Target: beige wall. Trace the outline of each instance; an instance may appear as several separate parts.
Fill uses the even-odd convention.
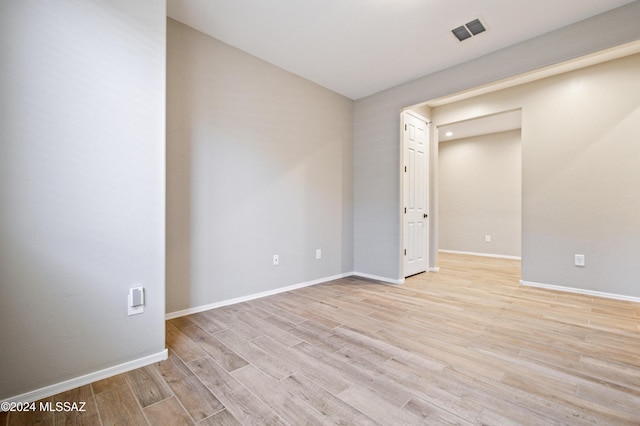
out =
[[[165,53],[166,13],[164,1],[148,0],[72,1],[2,0],[0,8],[0,400],[32,392],[70,380],[82,380],[71,387],[86,383],[86,375],[164,355],[165,206]],[[127,317],[128,289],[142,285],[146,290],[145,314]]]
[[[175,21],[168,20],[167,130],[168,169],[167,174],[167,312],[172,313],[334,276],[353,271],[353,145],[352,141],[353,101],[258,59]],[[280,266],[271,265],[274,253],[280,256]],[[322,249],[322,259],[315,260],[316,249]]]
[[[640,200],[638,196],[640,145],[637,140],[640,129],[640,54],[632,56],[434,109],[433,121],[445,123],[500,111],[522,108],[522,172],[523,176],[522,277],[523,281],[640,297],[637,281],[640,276]],[[574,254],[585,254],[586,268],[574,267]]]
[[[438,178],[439,193],[438,204],[439,230],[439,249],[493,255],[520,257],[521,251],[521,144],[520,129],[439,143]],[[491,241],[485,242],[485,235],[490,235]]]

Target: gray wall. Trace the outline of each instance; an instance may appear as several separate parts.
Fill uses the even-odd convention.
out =
[[[443,142],[439,142],[439,158],[438,162],[439,186],[438,210],[439,224],[439,249],[444,250],[519,257],[521,252],[521,130],[503,132]],[[491,242],[484,241],[486,234],[491,236]]]
[[[637,165],[640,149],[637,139],[640,129],[640,54],[631,56],[434,109],[434,119],[446,121],[471,116],[481,110],[506,110],[521,106],[523,113],[522,133],[523,151],[523,249],[522,279],[529,282],[573,287],[636,297],[640,296],[636,280],[640,274],[640,245],[640,199],[637,195],[637,186],[640,181],[640,169]],[[573,265],[574,254],[585,254],[586,268],[578,268]]]
[[[640,197],[638,197],[640,145],[637,140],[640,129],[640,53],[627,57],[433,109],[434,119],[446,122],[463,117],[468,118],[482,110],[502,111],[522,107],[522,170],[523,176],[522,279],[529,282],[563,286],[636,297],[640,297],[640,289],[637,284],[640,274]],[[574,266],[574,254],[585,254],[586,268]]]
[[[167,312],[171,313],[333,276],[353,272],[353,101],[267,63],[172,20],[168,20],[167,141],[168,158],[167,183]],[[272,266],[273,254],[280,254],[280,266]],[[315,249],[322,249],[322,260],[315,260]]]
[[[628,42],[640,39],[640,26],[636,25],[640,17],[640,2],[634,2],[626,6],[518,44],[455,67],[419,79],[357,101],[354,113],[354,213],[355,221],[354,242],[355,250],[354,267],[356,271],[389,278],[394,280],[401,279],[400,246],[399,123],[399,111],[404,108],[443,96],[458,92]],[[436,235],[437,212],[431,211],[432,247],[437,248]],[[436,207],[435,190],[431,194],[431,207]],[[432,250],[431,267],[435,262],[436,251]]]
[[[163,0],[75,1],[3,0],[0,4],[0,320],[0,400],[164,351],[164,242],[165,164],[164,132],[166,11]],[[138,284],[147,288],[146,313],[127,317],[127,290]]]

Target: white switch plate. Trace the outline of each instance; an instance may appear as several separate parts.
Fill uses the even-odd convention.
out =
[[[277,255],[273,255],[273,265],[275,266],[279,265],[279,255],[275,254]]]
[[[321,259],[322,257],[322,250],[320,249],[316,249],[316,253],[315,258],[317,259]]]
[[[485,242],[491,242],[491,235],[485,235]]]
[[[143,287],[138,287],[129,289],[127,308],[128,306],[128,316],[130,316],[144,313],[145,296]]]
[[[574,264],[575,266],[584,267],[585,265],[585,255],[579,254],[575,254],[574,260]]]

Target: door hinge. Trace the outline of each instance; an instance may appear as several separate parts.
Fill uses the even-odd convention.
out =
[[[404,249],[404,254],[406,257],[407,252],[406,254],[406,249]]]
[[[405,206],[404,208],[404,212],[406,215],[407,211],[407,209]]]
[[[404,171],[406,174],[407,170],[407,166],[404,166]]]
[[[404,129],[406,132],[407,128],[407,124],[404,125]]]

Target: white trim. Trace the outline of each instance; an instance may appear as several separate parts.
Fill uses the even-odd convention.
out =
[[[353,275],[359,277],[375,280],[387,283],[396,284],[403,284],[405,280],[403,279],[405,278],[399,279],[392,279],[380,276],[369,274],[358,272],[354,272]]]
[[[165,360],[168,358],[168,349],[165,349],[158,353],[133,360],[101,370],[68,380],[48,386],[3,400],[2,402],[32,402],[89,384],[96,381],[110,377]]]
[[[521,256],[514,256],[494,254],[484,253],[471,252],[461,251],[448,250],[440,249],[439,252],[456,254],[460,254],[478,256],[485,257],[500,258],[516,260],[521,260]]]
[[[212,309],[244,302],[293,290],[351,276],[354,274],[351,272],[318,279],[272,290],[267,291],[213,303],[199,306],[165,314],[165,319],[168,320],[205,311]]]
[[[430,272],[439,272],[439,269],[441,268],[437,267],[432,267],[427,270]]]
[[[609,293],[591,290],[562,286],[526,281],[520,280],[520,285],[526,286],[558,291],[582,294],[587,295],[604,298],[628,301],[640,303],[640,297],[638,297]]]

